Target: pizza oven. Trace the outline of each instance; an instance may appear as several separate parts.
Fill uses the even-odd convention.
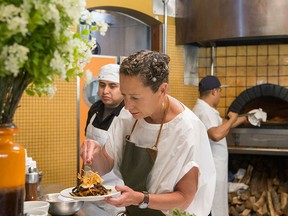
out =
[[[238,96],[234,100],[228,110],[243,114],[247,113],[252,110],[260,108],[267,113],[267,122],[262,122],[260,127],[253,126],[247,122],[235,128],[231,129],[227,137],[228,148],[230,153],[257,154],[280,155],[288,155],[288,89],[279,85],[269,84],[262,84],[250,88],[244,91]]]

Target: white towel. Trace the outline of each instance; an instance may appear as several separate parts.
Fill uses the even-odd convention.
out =
[[[267,118],[267,113],[265,112],[260,108],[258,109],[254,109],[248,112],[253,115],[250,115],[249,114],[248,119],[250,123],[251,124],[255,126],[261,127],[259,126],[261,126],[261,122],[266,122]]]

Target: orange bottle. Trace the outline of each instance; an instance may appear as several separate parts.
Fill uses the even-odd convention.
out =
[[[11,216],[22,216],[23,214],[24,199],[25,177],[25,152],[24,148],[20,145],[16,144],[13,135],[19,130],[13,125],[0,125],[0,188],[0,215]]]

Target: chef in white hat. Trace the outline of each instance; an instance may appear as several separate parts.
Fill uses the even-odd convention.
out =
[[[94,103],[90,108],[88,114],[85,131],[86,139],[91,139],[96,140],[99,144],[103,145],[108,137],[108,130],[112,122],[119,114],[124,105],[123,97],[120,91],[119,76],[119,70],[120,66],[117,64],[107,64],[100,68],[98,79],[98,95],[100,100]],[[124,185],[123,181],[112,171],[102,177],[106,185]],[[95,205],[102,209],[110,215],[117,215],[117,213],[124,210],[124,208],[117,208],[104,202],[95,202]]]

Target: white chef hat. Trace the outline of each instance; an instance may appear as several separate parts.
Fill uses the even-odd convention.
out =
[[[117,64],[109,64],[102,66],[100,69],[99,75],[98,76],[98,80],[104,80],[113,82],[118,83],[119,83],[119,72],[120,66]]]

